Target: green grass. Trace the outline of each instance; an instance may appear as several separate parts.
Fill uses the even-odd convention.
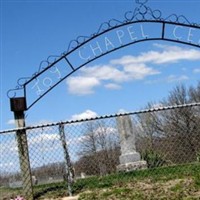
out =
[[[156,199],[155,192],[158,194],[160,199],[165,199],[166,197],[165,184],[167,184],[172,180],[181,180],[175,184],[166,191],[170,194],[176,199],[181,199],[184,197],[181,195],[190,196],[186,194],[188,190],[194,193],[200,189],[200,166],[199,162],[194,164],[186,165],[180,165],[165,167],[156,168],[152,169],[141,170],[125,173],[117,173],[105,176],[95,176],[84,179],[80,179],[75,182],[73,186],[73,194],[81,194],[79,200],[102,199],[147,199]],[[59,197],[66,196],[67,192],[65,183],[53,184],[38,186],[34,189],[37,194],[37,197],[54,198]],[[151,188],[144,191],[140,186],[141,182],[150,187]],[[192,183],[188,186],[189,183],[185,183],[185,180],[191,180],[192,178]]]
[[[77,180],[73,185],[73,194],[80,194],[79,200],[115,200],[119,199],[128,200],[154,200],[158,199],[169,200],[187,200],[200,199],[200,163],[193,163],[193,164],[162,167],[151,169],[140,170],[131,172],[123,173],[118,173],[112,174],[105,176],[95,176],[83,179]],[[63,183],[55,183],[40,185],[34,187],[34,194],[37,199],[51,198],[53,199],[62,197],[67,196],[67,188],[66,183],[62,182]],[[16,193],[20,191],[14,190],[4,188],[0,190],[0,194],[7,192],[8,193]]]
[[[62,182],[60,183],[54,183],[38,185],[34,187],[34,197],[37,199],[44,198],[42,197],[49,198],[55,198],[55,197],[57,198],[67,196],[67,190],[66,183]]]
[[[91,200],[89,199],[103,200],[101,199],[110,200],[120,199],[127,200],[131,199],[138,200],[143,200],[150,199],[148,200],[164,199],[177,200],[186,199],[184,200],[193,199],[200,199],[200,164],[193,164],[191,165],[183,165],[167,167],[163,167],[152,169],[137,171],[126,173],[120,173],[107,176],[103,177],[94,177],[83,180],[79,180],[75,185],[77,190],[73,191],[80,194],[79,200]]]
[[[124,184],[122,183],[137,181],[145,179],[149,179],[153,182],[162,181],[166,182],[167,181],[175,179],[179,179],[189,177],[193,177],[195,180],[197,186],[200,186],[200,165],[198,164],[194,164],[190,165],[183,165],[167,167],[163,167],[151,169],[136,171],[125,173],[118,173],[102,177],[93,177],[85,179],[78,180],[74,185],[74,192],[80,192],[81,190],[99,188],[104,188],[111,187],[117,184]]]
[[[1,188],[0,189],[0,200],[7,199],[5,200],[10,199],[20,194],[22,194],[22,192],[21,188],[14,189],[3,187]]]

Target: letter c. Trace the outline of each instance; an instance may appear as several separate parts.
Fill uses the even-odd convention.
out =
[[[178,40],[181,40],[182,37],[180,36],[179,38],[176,33],[176,32],[178,28],[184,28],[180,26],[175,26],[174,31],[173,29],[173,33],[174,37]]]
[[[83,47],[83,48],[79,50],[79,57],[84,60],[90,60],[91,56],[88,55],[88,57],[84,57],[84,56],[81,51],[82,50],[87,48],[85,47]]]

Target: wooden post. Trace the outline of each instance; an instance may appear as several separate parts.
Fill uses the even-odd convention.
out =
[[[22,178],[22,182],[24,197],[27,200],[32,200],[34,199],[33,194],[33,189],[31,171],[29,157],[28,146],[26,133],[26,129],[22,129],[25,127],[25,121],[24,112],[26,109],[26,101],[24,97],[20,97],[16,98],[12,98],[10,99],[11,111],[15,112],[14,113],[15,123],[17,128],[19,128],[16,132],[16,136],[17,140],[19,157],[21,172]]]

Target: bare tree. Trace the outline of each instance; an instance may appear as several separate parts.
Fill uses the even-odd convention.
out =
[[[192,86],[189,88],[189,97],[191,102],[200,102],[200,81],[199,81],[196,87]]]
[[[158,137],[160,137],[164,134],[163,131],[163,122],[162,117],[159,112],[147,112],[149,113],[145,113],[137,115],[137,122],[135,122],[133,123],[137,123],[136,129],[137,127],[137,135],[139,138],[142,137],[142,141],[145,137],[145,141],[143,141],[143,145],[145,145],[149,150],[153,150],[154,148],[154,139]],[[154,107],[156,105],[153,103],[148,103],[146,107],[146,109],[150,109]],[[141,150],[140,151],[141,153]]]
[[[167,112],[163,112],[165,134],[166,132],[167,136],[171,138],[171,144],[173,145],[174,149],[174,155],[176,155],[176,158],[178,162],[183,162],[195,160],[197,152],[199,151],[199,148],[197,144],[196,145],[196,140],[199,136],[198,131],[199,124],[197,120],[197,118],[194,111],[194,107],[185,107],[187,108],[175,109],[170,110]],[[186,104],[191,102],[191,100],[189,92],[185,86],[183,85],[179,85],[174,88],[170,93],[168,97],[163,103],[165,105],[179,105]]]
[[[119,140],[118,135],[115,128],[107,126],[106,125],[103,121],[98,121],[94,122],[90,122],[86,124],[85,125],[86,129],[85,130],[84,137],[81,150],[79,153],[80,157],[79,161],[75,164],[76,172],[77,174],[77,167],[80,174],[80,170],[81,170],[89,175],[94,174],[98,174],[103,175],[109,173],[111,173],[115,169],[118,162],[119,152],[120,154],[119,145]],[[87,161],[87,166],[83,163]]]
[[[139,116],[139,123],[143,132],[143,140],[146,141],[146,148],[150,148],[156,151],[167,155],[167,159],[171,160],[172,162],[176,162],[180,163],[185,162],[190,162],[195,160],[198,153],[199,153],[200,149],[198,142],[200,138],[199,109],[192,107],[187,107],[181,108],[172,109],[165,111],[152,112],[140,115]],[[198,88],[191,87],[188,89],[183,85],[178,85],[170,92],[168,97],[159,103],[164,106],[182,105],[185,104],[200,100],[200,82],[197,87]],[[149,109],[153,104],[148,104]]]

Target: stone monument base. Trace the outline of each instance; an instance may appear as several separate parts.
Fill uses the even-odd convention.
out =
[[[139,153],[134,151],[135,152],[131,152],[124,154],[123,154],[119,157],[120,165],[117,166],[117,171],[122,171],[126,172],[131,171],[142,169],[146,169],[147,167],[147,162],[143,160],[141,160],[141,157]]]
[[[125,172],[137,170],[142,169],[146,169],[147,167],[147,162],[145,161],[138,161],[134,162],[131,162],[123,164],[118,165],[117,167],[117,171],[120,172]]]
[[[122,154],[119,158],[120,164],[124,164],[129,163],[136,162],[141,160],[141,157],[139,153],[137,152],[130,152],[128,153]]]

